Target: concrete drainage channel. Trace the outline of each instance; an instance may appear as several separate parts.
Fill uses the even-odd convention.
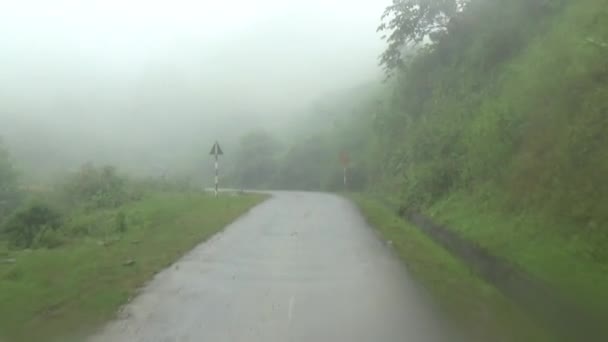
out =
[[[472,242],[467,240],[448,228],[437,224],[427,217],[419,213],[400,209],[399,216],[413,224],[448,251],[466,264],[483,279],[498,289],[506,296],[537,318],[540,322],[554,331],[565,341],[605,341],[608,334],[608,329],[599,316],[584,309],[544,282],[505,260],[493,255],[485,249]]]

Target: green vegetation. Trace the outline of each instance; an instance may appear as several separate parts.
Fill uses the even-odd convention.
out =
[[[386,82],[367,84],[320,99],[307,118],[298,123],[285,146],[272,132],[254,131],[242,136],[239,144],[227,145],[226,181],[237,187],[343,191],[343,170],[338,156],[347,152],[351,161],[347,171],[349,190],[393,201],[397,208],[425,213],[481,246],[515,264],[589,308],[608,314],[608,182],[608,35],[608,0],[392,0],[378,27],[388,46],[379,60],[386,73]],[[0,143],[0,334],[19,341],[43,339],[93,327],[108,317],[150,276],[260,199],[247,196],[215,200],[191,191],[189,181],[134,181],[113,168],[86,165],[57,184],[36,190],[23,184],[7,150]],[[545,336],[526,322],[526,315],[411,226],[397,219],[393,212],[366,198],[356,199],[371,222],[390,240],[413,272],[453,317],[484,340],[542,340]],[[207,133],[189,150],[178,151],[181,139],[165,139],[164,129],[154,130],[151,139],[131,134],[142,123],[137,115],[132,123],[122,119],[109,127],[120,128],[120,147],[140,152],[139,144],[152,146],[150,152],[132,160],[128,152],[117,158],[142,173],[166,176],[171,161],[187,159],[189,164],[171,172],[198,176],[200,151],[206,148]],[[153,73],[134,94],[154,102],[125,101],[125,112],[161,114],[169,111],[204,112],[183,104],[190,95],[199,103],[201,87],[175,87],[190,78],[170,78],[174,84]],[[74,164],[77,147],[65,161],[43,148],[24,145],[21,151],[30,166],[26,173],[47,179],[52,177],[48,165]],[[53,102],[62,110],[73,111],[72,120],[83,110],[70,96]],[[240,121],[237,129],[231,125],[226,135],[215,123],[207,128],[229,139],[244,132],[246,124]],[[41,135],[42,141],[75,146],[73,140]],[[75,124],[82,145],[91,131]],[[111,95],[99,113],[111,112]],[[25,106],[14,109],[16,117],[33,108]],[[49,122],[54,122],[61,116],[49,110]],[[196,135],[197,130],[179,129],[180,134]],[[281,61],[269,59],[262,64],[274,67]],[[233,101],[236,93],[228,94],[225,101]],[[203,126],[197,119],[188,124]]]
[[[502,198],[484,200],[473,197],[469,194],[454,194],[436,204],[427,211],[439,221],[444,222],[468,239],[479,243],[497,255],[512,261],[548,282],[566,296],[574,297],[590,310],[598,311],[599,315],[608,315],[608,265],[593,248],[597,241],[589,241],[582,233],[572,234],[573,227],[570,223],[532,211],[524,211],[514,212],[500,209],[506,206]],[[547,233],[547,227],[551,227],[552,233]]]
[[[249,133],[241,137],[235,159],[234,171],[231,175],[239,186],[250,189],[259,188],[266,188],[272,184],[277,168],[277,160],[281,146],[271,134],[262,130],[257,130]]]
[[[30,195],[32,201],[27,201],[6,220],[0,240],[0,337],[13,341],[61,340],[89,333],[114,315],[119,307],[155,274],[175,261],[184,253],[223,228],[238,216],[262,200],[262,196],[240,196],[216,198],[190,190],[183,190],[169,182],[139,182],[121,176],[112,168],[99,168],[89,165],[67,178],[58,188]]]
[[[267,132],[261,134],[255,131],[243,137],[237,155],[245,157],[240,160],[253,160],[257,162],[240,162],[237,167],[233,167],[231,178],[235,185],[245,187],[258,179],[263,179],[262,183],[255,184],[259,187],[265,186],[269,188],[303,190],[322,190],[339,191],[343,190],[343,171],[339,157],[342,152],[348,152],[351,160],[351,167],[349,168],[350,190],[362,190],[366,188],[372,171],[372,165],[377,146],[370,144],[370,137],[373,133],[373,122],[376,100],[386,88],[376,84],[365,85],[325,97],[317,103],[306,118],[297,124],[298,134],[293,135],[291,143],[287,147],[280,145],[280,140],[274,138]],[[272,149],[256,147],[267,145],[263,141],[273,141]],[[271,166],[264,168],[258,164],[262,162]]]
[[[114,167],[108,166],[100,168],[90,164],[86,164],[76,173],[68,177],[62,187],[62,194],[70,205],[74,205],[80,203],[86,203],[87,207],[98,208],[111,208],[119,206],[133,199],[137,199],[141,194],[135,190],[134,186],[127,183],[127,179],[119,175]]]
[[[338,155],[343,151],[350,153],[350,189],[372,192],[375,196],[394,199],[401,208],[419,211],[449,225],[466,237],[514,263],[587,306],[608,312],[608,209],[608,186],[604,179],[608,171],[608,25],[608,0],[509,0],[393,0],[379,28],[385,35],[388,45],[380,60],[389,77],[383,85],[366,85],[322,101],[307,124],[312,129],[297,136],[279,160],[279,172],[274,182],[277,186],[307,189],[341,190],[342,172]]]
[[[420,211],[449,226],[465,237],[516,264],[584,305],[608,312],[608,185],[603,179],[608,172],[608,30],[608,0],[392,0],[378,28],[385,36],[388,47],[379,59],[388,76],[384,84],[367,84],[321,99],[290,137],[286,147],[272,132],[256,131],[244,135],[226,159],[227,182],[239,187],[342,191],[343,170],[338,156],[345,152],[349,154],[348,190],[366,192],[383,199],[391,198],[399,208]],[[144,258],[147,240],[162,238],[181,239],[173,235],[142,239],[145,231],[168,227],[194,230],[201,225],[181,226],[179,218],[203,219],[192,207],[213,205],[203,196],[190,193],[188,183],[130,181],[114,169],[87,165],[53,188],[35,192],[19,188],[19,179],[6,150],[0,147],[0,214],[2,258],[18,260],[0,267],[1,285],[34,276],[22,270],[30,258],[40,258],[30,264],[64,274],[58,267],[115,248],[126,248],[106,258],[115,267],[129,257],[127,251],[143,249],[134,259]],[[391,212],[367,200],[359,201],[371,222],[390,238],[413,271],[453,316],[469,327],[477,319],[489,327],[480,334],[496,331],[517,340],[536,340],[515,308],[413,228],[397,220]],[[48,317],[61,317],[64,305],[47,302],[61,297],[48,296],[47,301],[38,299],[22,305],[28,312],[10,316],[2,322],[15,337],[17,324],[45,332]],[[217,211],[226,221],[258,199],[234,198],[235,206]],[[94,325],[128,296],[108,294],[110,305],[95,317],[77,314]],[[131,282],[139,285],[160,263],[153,263]],[[186,248],[186,241],[176,243],[175,253],[161,260],[165,264]],[[10,291],[37,291],[28,281]],[[3,300],[22,298],[0,288]],[[138,259],[132,267],[116,269],[128,273],[143,266]],[[210,231],[200,232],[201,239],[222,226],[210,224]],[[58,280],[48,277],[34,284],[56,284]],[[77,308],[85,298],[66,300]],[[111,269],[109,263],[98,269]]]
[[[18,204],[21,198],[21,195],[18,186],[17,172],[12,164],[9,153],[4,147],[0,139],[0,226],[10,213]]]
[[[49,244],[53,240],[52,236],[60,226],[60,214],[48,206],[43,204],[32,204],[18,211],[9,219],[4,228],[4,233],[6,234],[8,243],[13,247],[18,248],[30,248],[34,246],[53,247]]]
[[[353,197],[370,224],[380,232],[384,238],[391,241],[393,247],[406,264],[409,272],[417,278],[433,295],[441,308],[456,320],[457,325],[466,331],[467,340],[484,341],[551,341],[547,333],[531,323],[526,314],[516,307],[498,291],[477,277],[461,262],[457,260],[420,231],[397,216],[394,211],[384,206],[375,200],[362,196]]]
[[[608,28],[601,23],[608,17],[606,1],[585,0],[574,2],[513,1],[508,3],[492,1],[472,1],[435,44],[423,50],[398,74],[399,105],[383,111],[384,131],[390,146],[397,146],[384,161],[385,189],[393,194],[396,185],[403,206],[430,213],[497,254],[504,256],[574,296],[608,310],[605,293],[608,288],[607,257],[606,253],[608,216],[602,205],[608,201],[603,174],[608,170],[608,160],[605,155],[608,96],[607,50],[597,43],[608,40]]]

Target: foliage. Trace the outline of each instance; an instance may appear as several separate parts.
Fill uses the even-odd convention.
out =
[[[116,223],[116,231],[122,233],[126,232],[128,227],[126,214],[122,211],[121,211],[116,214],[115,225]]]
[[[102,235],[94,240],[89,236],[76,239],[71,243],[55,249],[37,249],[29,251],[12,251],[10,255],[18,261],[14,264],[0,266],[0,340],[19,342],[42,341],[81,341],[86,339],[78,334],[90,334],[115,315],[116,311],[158,272],[182,257],[184,253],[222,229],[234,219],[264,199],[263,196],[213,197],[202,194],[160,192],[147,197],[140,201],[128,203],[116,209],[89,210],[80,214],[79,220],[97,224],[97,230],[115,233],[116,216],[122,211],[129,220],[128,230],[120,234],[121,240],[109,235],[109,244],[99,244]],[[122,267],[123,262],[130,259],[137,261],[133,267]]]
[[[322,188],[326,170],[324,167],[327,161],[324,139],[324,136],[318,135],[299,141],[291,146],[285,155],[282,159],[276,181],[279,188],[286,189],[313,190]]]
[[[602,177],[608,170],[608,160],[605,156],[608,88],[606,49],[602,43],[608,41],[608,30],[601,23],[608,17],[606,0],[584,0],[576,2],[561,0],[515,0],[507,2],[495,0],[446,1],[436,0],[395,0],[385,13],[385,20],[380,29],[390,33],[387,54],[403,62],[403,68],[392,67],[395,75],[379,93],[367,88],[371,100],[360,95],[346,99],[335,96],[334,106],[323,105],[316,108],[321,119],[314,126],[317,131],[294,142],[280,162],[278,184],[307,189],[340,190],[341,169],[336,160],[342,150],[348,151],[353,161],[352,170],[359,180],[355,189],[371,188],[400,198],[403,205],[423,210],[456,192],[485,193],[508,198],[508,210],[523,210],[531,206],[577,226],[602,227],[608,224],[608,213],[601,204],[608,201],[608,188]],[[403,61],[400,52],[405,43],[428,42],[411,60]]]
[[[375,161],[375,157],[372,133],[373,114],[376,109],[377,96],[385,89],[381,86],[374,84],[367,84],[335,94],[330,97],[320,100],[314,108],[314,112],[307,118],[307,122],[299,123],[300,136],[295,139],[285,153],[279,159],[279,170],[274,182],[276,186],[282,189],[318,190],[345,191],[343,181],[343,167],[340,162],[340,154],[347,153],[351,162],[347,169],[348,181],[347,190],[363,190],[368,184],[371,177],[370,172]]]
[[[126,178],[120,176],[115,168],[110,166],[101,167],[97,167],[91,164],[86,164],[76,173],[70,176],[66,181],[63,187],[64,193],[68,201],[77,204],[83,203],[96,208],[112,208],[117,207],[138,196],[133,193]]]
[[[395,78],[395,95],[386,102],[377,118],[376,134],[382,137],[382,147],[390,151],[381,162],[388,188],[399,187],[402,199],[410,206],[421,208],[434,202],[457,188],[471,188],[484,181],[498,181],[507,169],[504,164],[516,151],[526,114],[537,115],[532,108],[518,108],[522,96],[540,91],[529,89],[517,95],[504,93],[506,82],[522,65],[510,64],[521,54],[528,51],[534,41],[553,29],[554,19],[560,12],[556,2],[536,1],[517,0],[507,3],[490,0],[470,2],[458,16],[457,20],[431,48],[421,50]],[[517,89],[523,89],[519,83]],[[547,86],[539,83],[539,87]]]
[[[388,43],[388,48],[382,55],[380,60],[382,65],[389,71],[401,66],[403,61],[402,53],[408,44],[417,44],[422,42],[426,39],[430,39],[433,41],[448,31],[448,26],[454,17],[458,14],[463,11],[468,0],[393,0],[393,2],[385,11],[382,17],[383,21],[377,30],[385,33],[384,37]]]
[[[389,75],[405,65],[404,52],[413,46],[421,44],[426,47],[421,51],[429,51],[444,50],[440,54],[448,58],[445,48],[454,48],[457,56],[459,52],[466,51],[467,45],[489,39],[490,46],[479,45],[483,49],[476,51],[482,53],[477,57],[484,57],[485,52],[499,58],[509,57],[508,50],[515,40],[520,39],[522,34],[527,35],[535,32],[528,24],[554,13],[568,0],[513,0],[507,4],[498,0],[393,0],[392,5],[388,6],[383,16],[378,31],[383,32],[388,45],[380,60]],[[524,24],[515,30],[511,29],[518,24]],[[464,35],[468,40],[461,40]]]
[[[267,132],[262,130],[258,130],[249,133],[241,137],[239,147],[236,153],[236,158],[233,175],[240,187],[252,188],[268,186],[273,181],[278,166],[277,161],[281,146],[275,138]]]
[[[353,195],[353,199],[360,208],[367,221],[374,227],[383,238],[390,241],[397,255],[407,263],[408,271],[428,289],[442,309],[453,317],[456,323],[466,331],[466,341],[494,341],[498,335],[500,341],[555,341],[545,331],[534,323],[524,312],[497,290],[473,274],[467,266],[433,241],[418,229],[397,216],[396,212],[373,198]]]
[[[45,248],[50,249],[57,248],[62,246],[67,243],[67,238],[64,233],[61,229],[45,229],[38,234],[35,239],[32,245],[32,248]]]
[[[18,188],[17,174],[11,162],[10,157],[8,152],[0,142],[0,224],[8,216],[11,211],[17,207],[21,198],[21,194]]]
[[[369,90],[373,100],[364,102],[351,98],[360,108],[360,112],[336,99],[333,111],[320,110],[326,127],[308,138],[295,142],[283,165],[285,184],[294,179],[308,188],[319,184],[318,189],[339,190],[340,168],[334,163],[341,149],[349,151],[354,169],[362,175],[362,188],[398,199],[400,205],[429,213],[436,212],[439,220],[458,215],[457,226],[468,230],[465,235],[524,267],[580,297],[593,292],[593,299],[608,308],[605,294],[608,232],[608,184],[604,181],[608,170],[608,134],[608,51],[607,0],[512,0],[472,0],[454,12],[454,2],[396,0],[387,11],[386,20],[395,20],[380,28],[391,34],[383,62],[393,75],[379,94]],[[401,53],[406,44],[422,42],[413,58],[404,61]],[[448,22],[442,11],[443,6],[454,14]],[[345,114],[329,124],[336,112]],[[462,209],[455,202],[468,205]]]
[[[52,231],[56,231],[60,227],[61,221],[61,215],[55,210],[48,205],[40,203],[32,203],[15,212],[5,225],[4,232],[7,235],[9,243],[14,247],[19,248],[28,248],[32,247],[36,244],[42,247],[54,247],[58,245],[58,237],[53,235]]]
[[[0,229],[3,234],[0,238],[4,237],[13,248],[21,249],[30,248],[51,248],[58,247],[69,241],[76,240],[84,236],[96,238],[105,238],[110,235],[123,234],[130,228],[133,220],[122,211],[110,215],[110,210],[122,207],[126,204],[160,193],[192,193],[192,187],[189,181],[166,179],[133,180],[120,176],[113,167],[98,168],[91,165],[84,165],[80,171],[68,177],[60,187],[28,192],[28,196],[36,199],[15,212]],[[95,216],[94,220],[84,219]],[[110,225],[112,229],[105,229]]]
[[[580,227],[572,231],[571,222],[558,217],[549,217],[536,205],[525,211],[515,212],[503,209],[510,207],[506,199],[493,193],[491,199],[482,193],[475,195],[462,191],[440,200],[427,210],[428,214],[435,216],[435,220],[443,222],[462,236],[477,243],[493,253],[523,267],[538,278],[547,280],[558,290],[573,297],[590,310],[602,311],[602,318],[608,313],[608,278],[605,271],[608,260],[608,234],[602,234],[600,228]]]

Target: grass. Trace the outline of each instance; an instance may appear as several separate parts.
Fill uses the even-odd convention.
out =
[[[602,234],[598,234],[585,225],[581,226],[564,220],[552,219],[541,210],[511,211],[505,210],[506,205],[500,202],[500,194],[496,194],[485,200],[463,193],[456,193],[434,205],[428,212],[439,221],[446,224],[466,238],[476,242],[490,250],[495,254],[513,262],[529,272],[540,277],[559,290],[590,308],[608,314],[608,265],[603,254],[597,254],[597,245],[603,246],[601,241],[606,241]]]
[[[262,200],[262,196],[221,197],[217,199],[201,194],[163,193],[152,196],[118,209],[81,212],[66,223],[68,229],[98,232],[92,235],[86,235],[59,248],[12,252],[0,245],[0,259],[11,258],[17,259],[14,264],[0,264],[0,339],[17,342],[66,340],[82,337],[113,317],[120,306],[124,304],[156,273],[174,262],[187,251],[219,231],[237,217]],[[127,229],[123,234],[116,231],[116,218],[120,211],[125,214]],[[123,265],[127,260],[135,260],[132,266]]]
[[[608,317],[608,183],[604,180],[608,168],[606,128],[608,124],[608,27],[605,23],[608,13],[607,0],[563,1],[560,10],[544,10],[545,19],[519,11],[515,18],[507,14],[516,7],[533,1],[485,1],[495,5],[488,13],[471,18],[471,32],[457,30],[439,46],[436,53],[419,57],[417,63],[408,69],[406,87],[395,92],[397,107],[380,135],[387,135],[377,154],[386,156],[379,169],[396,176],[385,193],[401,196],[403,207],[420,209],[495,254],[519,265],[533,275],[543,279],[563,293],[599,313],[600,317]],[[520,43],[512,44],[512,54],[495,53],[504,51],[511,37],[520,37]],[[484,56],[506,57],[484,60]]]
[[[528,316],[506,298],[496,289],[476,276],[461,262],[431,240],[419,230],[398,217],[393,211],[376,200],[358,195],[353,198],[370,224],[375,227],[384,238],[391,241],[396,251],[406,264],[410,273],[427,289],[447,316],[474,341],[553,341],[552,337],[545,331],[531,322]]]

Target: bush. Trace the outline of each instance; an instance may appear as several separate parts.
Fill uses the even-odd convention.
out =
[[[116,230],[121,233],[126,232],[128,227],[127,223],[127,219],[125,213],[121,211],[117,214],[115,218],[115,222]]]
[[[14,213],[9,219],[5,225],[4,232],[8,238],[8,242],[12,247],[21,248],[29,248],[34,247],[36,241],[38,246],[48,244],[50,248],[56,246],[58,238],[52,232],[57,230],[61,224],[61,215],[55,210],[45,204],[36,203],[28,205]]]
[[[37,235],[32,244],[32,248],[48,248],[50,249],[59,247],[64,244],[66,240],[64,235],[61,229],[47,229],[42,231]]]
[[[64,192],[69,202],[78,204],[82,203],[97,208],[115,208],[125,203],[131,199],[128,189],[127,180],[119,175],[115,168],[110,166],[101,167],[96,167],[91,164],[86,164],[76,173],[68,179],[64,187]]]
[[[0,225],[10,213],[13,210],[17,207],[21,197],[20,191],[18,189],[17,174],[13,167],[8,153],[0,143]]]

